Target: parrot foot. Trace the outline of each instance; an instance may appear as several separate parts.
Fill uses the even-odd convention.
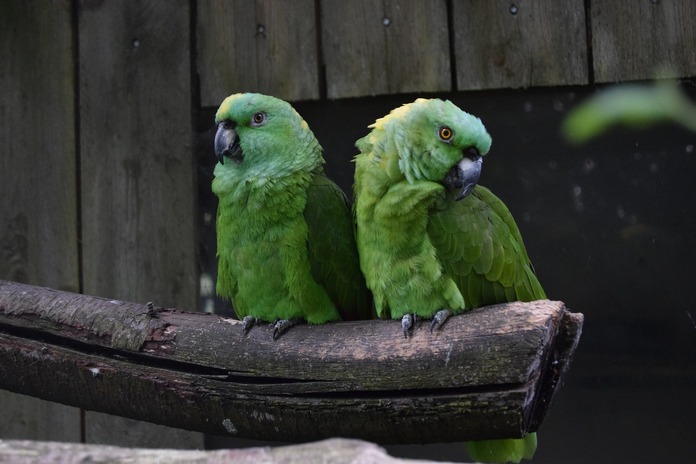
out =
[[[413,328],[415,324],[416,319],[416,315],[414,314],[405,314],[402,318],[401,324],[403,330],[404,338],[408,338],[408,334]]]
[[[452,314],[451,310],[446,309],[442,309],[435,314],[433,318],[430,327],[431,334],[436,326],[440,328]]]
[[[285,320],[278,320],[274,323],[273,340],[275,340],[293,326],[303,321],[300,319],[287,319]]]
[[[247,334],[250,329],[258,322],[258,319],[252,316],[248,316],[243,317],[242,324],[242,329],[244,334]]]

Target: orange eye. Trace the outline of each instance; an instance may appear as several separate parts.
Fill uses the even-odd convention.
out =
[[[254,113],[251,120],[251,124],[255,126],[257,126],[261,125],[265,123],[267,118],[266,113],[262,112],[256,112],[258,113]]]
[[[446,142],[451,140],[453,136],[453,131],[448,127],[444,126],[440,128],[439,127],[438,134],[440,138],[440,139]]]

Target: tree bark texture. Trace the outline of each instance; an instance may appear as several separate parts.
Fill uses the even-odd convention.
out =
[[[490,306],[450,318],[442,328],[431,333],[428,320],[419,322],[409,339],[403,338],[400,322],[379,320],[295,326],[274,342],[270,325],[259,325],[244,336],[239,322],[213,315],[106,299],[0,280],[0,388],[74,406],[180,428],[230,436],[283,441],[308,441],[337,436],[363,439],[380,443],[421,443],[516,437],[539,428],[580,338],[583,314],[569,312],[561,302],[546,300]]]
[[[418,464],[433,463],[434,461],[403,459],[391,457],[381,448],[374,444],[358,440],[336,438],[306,444],[275,447],[262,447],[208,451],[196,450],[150,449],[68,443],[10,440],[0,440],[0,462],[10,462],[14,464],[47,464],[80,462],[85,463],[116,463],[130,464],[137,462],[157,463],[162,462],[173,464],[227,464],[233,462],[237,464],[289,464],[318,462],[337,464],[369,463],[378,464]]]

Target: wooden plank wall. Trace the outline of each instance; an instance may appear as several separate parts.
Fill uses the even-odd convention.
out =
[[[259,92],[290,96],[300,100],[319,99],[319,68],[314,0],[294,0],[290,8],[273,0],[245,1],[206,0],[198,4],[198,50],[205,51],[199,54],[198,66],[206,72],[199,73],[203,106],[216,106],[227,96],[229,88],[243,89],[252,88]]]
[[[481,1],[453,2],[454,45],[457,67],[457,88],[462,89],[475,89],[588,84],[588,71],[584,0],[526,1],[517,2],[501,1]],[[475,23],[469,18],[476,18]]]
[[[192,133],[188,0],[153,0],[134,2],[120,0],[100,3],[98,8],[89,8],[86,0],[79,12],[79,72],[83,279],[84,293],[141,301],[155,301],[158,305],[191,308],[196,306],[195,239],[195,215],[197,198],[194,193],[195,161],[191,153]]]
[[[258,90],[289,100],[335,99],[397,93],[445,92],[479,89],[586,84],[651,78],[664,66],[663,75],[696,76],[696,7],[691,0],[294,0],[102,0],[8,0],[0,2],[0,193],[0,278],[111,297],[195,309],[197,298],[195,156],[192,149],[193,115],[202,107],[215,107],[229,93]],[[0,391],[0,411],[12,421],[0,420],[0,437],[97,442],[146,446],[202,446],[201,436],[80,411]]]
[[[610,82],[641,79],[651,79],[657,76],[696,76],[696,2],[689,0],[658,1],[654,0],[592,0],[591,18],[592,30],[592,46],[594,57],[594,74],[597,82]]]
[[[696,5],[690,0],[656,1],[652,0],[321,0],[286,3],[281,0],[198,1],[197,57],[202,106],[217,106],[228,94],[245,91],[269,93],[288,100],[331,99],[386,94],[586,84],[656,78],[659,68],[668,66],[661,76],[684,77],[696,75]]]
[[[26,2],[0,2],[0,135],[0,278],[79,292],[78,235],[76,184],[75,121],[72,30],[70,1],[49,2],[38,9]],[[0,390],[0,437],[76,441],[80,440],[80,413],[78,409]]]
[[[322,0],[321,5],[321,27],[324,63],[326,74],[328,98],[337,98],[396,93],[446,91],[450,89],[451,78],[447,21],[447,2],[440,0],[425,0],[416,2],[407,0],[388,0],[377,2],[370,0],[349,1],[333,0]]]
[[[0,225],[0,278],[121,299],[195,309],[197,297],[195,164],[191,148],[192,128],[190,49],[190,13],[188,0],[109,1],[103,2],[58,0],[54,2],[21,1],[1,2],[0,55],[0,84],[4,90],[0,95]],[[0,391],[0,437],[76,441],[150,447],[203,447],[203,435],[66,407]]]

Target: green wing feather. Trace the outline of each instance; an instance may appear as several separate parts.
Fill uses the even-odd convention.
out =
[[[428,227],[428,234],[436,249],[444,270],[456,283],[463,295],[467,308],[512,301],[528,301],[547,298],[535,274],[524,245],[518,228],[511,214],[503,202],[485,187],[477,186],[471,194],[458,202],[449,199],[432,211]]]
[[[216,292],[219,296],[231,300],[234,306],[233,298],[237,290],[238,284],[233,272],[231,271],[230,260],[221,258],[218,250],[218,264],[216,284]],[[222,208],[218,208],[216,214],[216,224],[219,223],[222,212]],[[221,247],[222,237],[219,231],[217,237],[218,242],[217,247],[219,251]],[[241,319],[247,314],[237,315]],[[235,307],[236,314],[239,310]]]
[[[354,233],[354,224],[349,200],[338,186],[325,176],[321,170],[316,170],[307,192],[307,202],[304,212],[304,217],[308,226],[308,255],[313,278],[323,286],[341,314],[343,320],[370,319],[372,316],[371,297],[360,269]]]

